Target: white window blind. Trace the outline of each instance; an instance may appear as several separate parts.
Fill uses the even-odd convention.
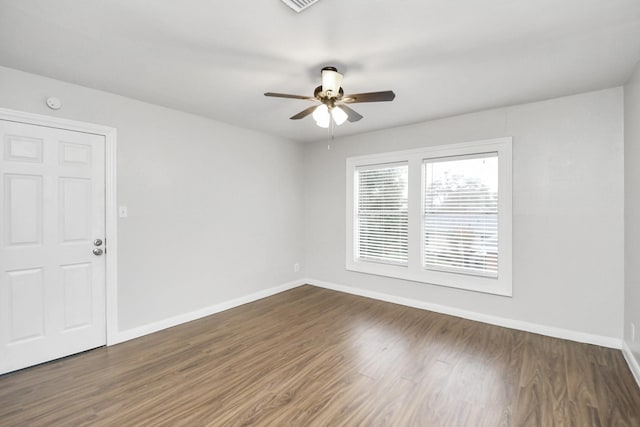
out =
[[[408,166],[405,162],[401,164],[388,164],[358,167],[355,175],[356,212],[355,233],[356,259],[384,263],[406,265],[408,261]]]
[[[497,152],[468,156],[458,156],[424,160],[423,259],[423,268],[488,277],[498,277],[498,161]]]

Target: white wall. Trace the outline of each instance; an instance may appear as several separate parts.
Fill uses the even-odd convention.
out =
[[[622,333],[623,273],[623,93],[621,88],[608,90],[460,116],[335,140],[330,151],[321,143],[306,145],[304,154],[305,194],[304,198],[306,267],[306,275],[314,279],[463,310],[620,340]],[[350,156],[498,137],[514,136],[513,155],[513,297],[509,298],[353,272],[345,271],[345,159]]]
[[[633,76],[624,89],[625,105],[625,275],[624,338],[636,361],[636,366],[640,365],[640,63]],[[635,324],[635,341],[631,339],[631,323]],[[640,376],[640,371],[635,374]]]
[[[295,143],[200,117],[14,70],[0,67],[0,107],[60,117],[115,127],[118,132],[118,204],[128,206],[129,218],[119,220],[119,331],[134,328],[224,302],[294,280],[293,265],[301,251],[301,147]],[[51,111],[43,101],[49,96],[58,96],[65,104],[60,111]]]
[[[301,277],[293,273],[293,262],[302,261],[304,275],[315,279],[480,313],[608,337],[621,338],[623,326],[623,93],[621,88],[465,115],[336,140],[328,152],[324,143],[300,144],[126,98],[0,67],[0,107],[102,124],[118,128],[118,203],[129,207],[129,218],[119,221],[119,318],[121,331],[139,327],[273,287]],[[349,156],[489,138],[514,136],[514,297],[509,298],[345,271],[345,159]],[[627,281],[627,320],[638,314],[638,286]],[[54,95],[63,99],[64,108],[55,113],[44,106],[44,98]],[[626,116],[638,116],[637,78],[626,90],[637,95]],[[637,128],[627,127],[627,137],[639,142]],[[633,198],[640,207],[640,195]]]

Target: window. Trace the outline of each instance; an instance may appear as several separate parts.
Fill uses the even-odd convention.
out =
[[[357,157],[347,159],[347,258],[346,266],[349,270],[502,295],[511,295],[511,138],[498,139]]]
[[[496,277],[498,272],[498,163],[497,153],[490,153],[471,157],[463,156],[424,160],[424,208],[422,212],[423,220],[423,264],[424,268],[491,277]]]
[[[408,167],[406,163],[398,165],[378,165],[371,167],[362,167],[356,169],[356,245],[356,258],[360,260],[405,265],[408,261],[408,212],[407,177]]]

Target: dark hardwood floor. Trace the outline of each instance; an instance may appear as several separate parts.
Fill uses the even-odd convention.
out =
[[[640,391],[619,351],[541,336],[312,287],[304,286],[269,298],[112,347],[102,348],[0,377],[0,425],[5,426],[201,426],[524,426],[640,426]]]

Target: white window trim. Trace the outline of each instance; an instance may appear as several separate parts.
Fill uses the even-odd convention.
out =
[[[512,137],[503,137],[494,139],[427,147],[418,149],[376,154],[346,158],[346,269],[352,271],[402,279],[505,296],[512,296]],[[427,270],[422,268],[423,250],[421,243],[423,232],[422,215],[423,197],[422,184],[424,177],[423,159],[468,155],[490,152],[498,152],[499,187],[498,204],[499,208],[498,277],[494,278],[468,275],[443,271]],[[395,162],[409,162],[408,186],[409,202],[409,243],[408,266],[401,266],[363,261],[355,259],[355,243],[354,222],[356,203],[354,196],[354,175],[357,167]]]

